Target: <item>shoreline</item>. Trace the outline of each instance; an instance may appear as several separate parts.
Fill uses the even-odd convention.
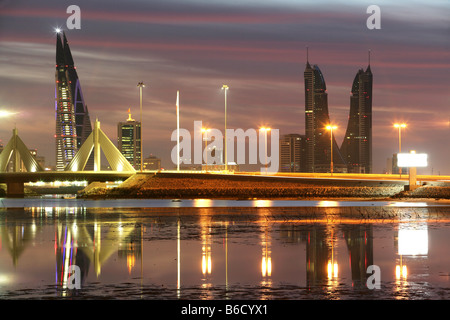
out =
[[[405,191],[405,184],[396,182],[362,181],[314,180],[267,178],[257,178],[251,177],[218,175],[200,176],[196,174],[185,174],[178,176],[167,174],[157,174],[153,175],[136,175],[128,179],[118,186],[110,189],[101,183],[93,183],[77,193],[77,198],[82,199],[181,199],[248,200],[336,200],[353,199],[363,201],[383,201],[421,199],[428,199],[443,200],[450,199],[450,185],[439,186],[423,185],[412,191]]]

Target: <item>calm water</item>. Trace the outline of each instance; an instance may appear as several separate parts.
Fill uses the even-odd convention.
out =
[[[436,202],[412,202],[292,201],[216,201],[207,200],[157,201],[87,201],[68,199],[0,199],[0,299],[51,299],[67,297],[85,299],[223,299],[287,299],[292,300],[317,299],[450,299],[450,207],[448,203]],[[380,289],[370,289],[366,287],[369,265],[379,266]],[[72,264],[80,268],[81,289],[68,289],[69,268]]]

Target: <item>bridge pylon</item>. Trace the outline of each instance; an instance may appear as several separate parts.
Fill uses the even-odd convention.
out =
[[[32,155],[27,147],[18,135],[17,127],[13,129],[13,134],[6,146],[0,154],[0,172],[6,172],[11,159],[13,160],[13,172],[20,172],[21,164],[22,162],[27,172],[35,172],[44,170],[42,167]]]
[[[94,125],[94,129],[85,141],[69,164],[65,167],[64,171],[83,171],[92,152],[94,152],[94,171],[101,171],[101,150],[102,150],[112,170],[114,171],[135,172],[135,170],[129,162],[100,128],[100,123],[97,119]]]

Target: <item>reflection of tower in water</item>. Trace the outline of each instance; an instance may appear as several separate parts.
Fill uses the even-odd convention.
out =
[[[369,224],[362,224],[360,225],[349,225],[343,226],[344,236],[349,253],[349,257],[352,277],[352,283],[354,287],[364,287],[370,274],[367,273],[367,268],[371,265],[373,265],[373,227]]]
[[[87,223],[78,223],[77,217],[81,216],[80,221],[86,214],[86,208],[52,208],[51,210],[57,212],[58,217],[55,229],[56,284],[63,289],[68,289],[69,269],[72,265],[80,268],[81,275],[80,276],[82,286],[87,277],[91,262],[92,263],[97,277],[101,274],[102,266],[116,251],[120,257],[127,256],[127,266],[129,271],[134,266],[133,261],[140,256],[142,239],[141,238],[141,227],[134,222],[121,223],[120,219],[112,223],[108,221],[107,223],[95,221]],[[67,215],[70,219],[62,219],[63,215]],[[68,293],[64,290],[63,294]]]
[[[63,289],[68,289],[68,279],[71,275],[69,273],[69,269],[73,264],[80,268],[81,275],[80,276],[82,286],[87,277],[90,265],[90,261],[83,250],[79,250],[78,235],[78,228],[75,219],[71,225],[59,223],[59,221],[55,227],[55,243],[54,247],[56,260],[56,267],[55,280],[57,285]],[[66,209],[56,208],[51,209],[53,211],[57,214],[69,214],[74,216],[78,214],[85,214],[85,208],[70,208]],[[64,291],[63,294],[68,293]]]
[[[323,225],[313,225],[310,231],[308,231],[307,238],[306,260],[307,278],[307,286],[310,287],[322,284],[322,281],[328,280],[328,266],[331,255],[331,249],[327,232]]]

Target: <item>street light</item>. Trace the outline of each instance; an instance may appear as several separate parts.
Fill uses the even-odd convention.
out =
[[[402,128],[406,128],[406,124],[404,123],[398,124],[400,123],[396,123],[395,122],[394,127],[398,129],[399,148],[398,154],[399,153],[400,155],[401,151],[401,130]],[[399,166],[399,171],[400,177],[401,179],[402,170]],[[397,159],[398,161],[398,157],[397,155]]]
[[[207,134],[211,130],[207,128],[202,128],[201,130],[205,135],[205,151],[206,155],[205,164],[205,170],[207,173],[208,158],[207,143],[208,139]]]
[[[267,159],[267,132],[271,130],[271,128],[261,127],[263,128],[259,128],[261,129],[259,130],[264,132],[265,140],[265,166],[266,176],[267,174],[267,164],[268,166]]]
[[[142,88],[146,86],[144,84],[141,80],[141,82],[139,82],[137,86],[139,87],[140,95],[140,161],[140,170],[142,173],[143,167],[143,137],[142,130],[143,132],[142,119]]]
[[[225,91],[225,134],[224,147],[224,151],[225,171],[227,171],[227,163],[228,165],[227,158],[227,92],[229,88],[227,85],[223,85],[221,89]]]
[[[0,110],[0,118],[4,117],[8,117],[9,116],[15,114],[15,113],[4,110]]]
[[[330,172],[332,176],[333,172],[333,130],[338,128],[337,127],[337,126],[328,125],[326,128],[328,130],[330,130],[330,146],[331,151],[330,153],[331,157],[330,168]]]

